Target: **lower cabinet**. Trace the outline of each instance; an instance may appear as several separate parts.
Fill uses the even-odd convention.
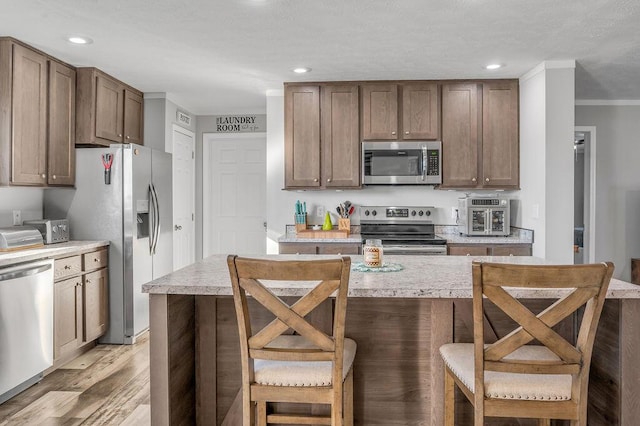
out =
[[[333,255],[337,254],[346,255],[354,255],[361,254],[362,252],[360,243],[318,243],[296,242],[281,243],[279,245],[279,254],[320,254]]]
[[[54,260],[54,368],[56,363],[69,361],[78,350],[87,344],[92,342],[105,333],[108,325],[108,261],[107,248]]]
[[[469,256],[530,256],[532,251],[531,244],[448,244],[448,255]]]

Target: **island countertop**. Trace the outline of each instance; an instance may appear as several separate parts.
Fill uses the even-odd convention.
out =
[[[457,256],[385,256],[385,263],[394,263],[402,265],[403,269],[397,272],[360,272],[352,270],[349,285],[349,297],[397,298],[459,298],[468,299],[472,298],[472,287],[471,264],[473,260],[517,264],[540,264],[551,263],[539,258],[530,256],[491,257]],[[231,296],[232,292],[226,259],[227,255],[214,255],[144,285],[143,292],[155,294],[210,295],[219,296]],[[640,286],[612,278],[607,294],[607,298],[620,299],[640,299]],[[265,283],[277,296],[303,296],[315,283],[302,282],[291,282]],[[515,297],[526,298],[552,298],[558,296],[557,292],[538,289],[520,289],[512,293]],[[337,256],[291,255],[267,255],[260,258],[287,259],[306,259],[331,258]],[[362,261],[362,256],[351,256],[353,264]]]

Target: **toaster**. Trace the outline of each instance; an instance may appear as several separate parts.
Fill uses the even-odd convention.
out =
[[[67,219],[44,219],[40,220],[32,220],[24,221],[22,225],[27,225],[36,228],[41,233],[44,243],[45,244],[49,244],[65,242],[69,241],[69,225]]]

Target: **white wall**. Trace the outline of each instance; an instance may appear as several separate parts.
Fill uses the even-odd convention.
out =
[[[625,280],[630,280],[630,258],[640,258],[640,105],[616,105],[616,102],[601,102],[606,105],[582,105],[578,102],[575,108],[575,126],[595,126],[597,130],[596,165],[596,216],[595,261],[613,261],[616,267],[615,276]]]
[[[560,263],[573,263],[573,161],[575,61],[552,61],[543,63],[522,77],[520,83],[520,121],[521,173],[522,227],[534,230],[535,241],[532,254]]]
[[[21,210],[22,221],[27,220],[41,219],[43,212],[43,188],[13,187],[2,187],[0,190],[0,227],[13,226],[12,216],[13,210]]]

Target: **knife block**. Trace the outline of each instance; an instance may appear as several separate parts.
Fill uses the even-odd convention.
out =
[[[307,214],[305,213],[302,213],[298,214],[294,214],[294,218],[296,233],[303,231],[307,229]]]
[[[350,232],[350,219],[348,218],[339,218],[338,221],[338,229],[342,231],[347,231],[347,234],[351,233]]]

